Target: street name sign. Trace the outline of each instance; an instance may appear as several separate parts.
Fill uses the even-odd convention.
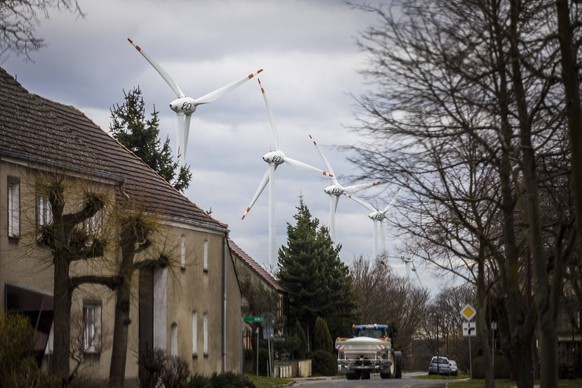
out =
[[[243,321],[247,323],[259,323],[264,321],[264,317],[262,316],[245,316],[247,317],[243,317]]]

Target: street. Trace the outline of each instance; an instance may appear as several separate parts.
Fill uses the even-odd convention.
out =
[[[314,386],[318,388],[325,388],[329,387],[334,388],[359,388],[382,387],[423,388],[438,388],[445,387],[445,381],[420,379],[416,378],[420,374],[417,372],[411,373],[404,373],[402,379],[380,379],[379,374],[373,374],[369,380],[347,380],[344,378],[337,378],[316,380],[314,379],[298,380],[293,386]],[[420,375],[427,375],[424,372]]]

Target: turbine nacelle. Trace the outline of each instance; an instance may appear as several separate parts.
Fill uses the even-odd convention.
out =
[[[373,212],[368,215],[369,218],[375,221],[383,221],[386,217],[385,218],[385,213],[381,211],[375,211],[377,212]]]
[[[264,161],[270,164],[274,164],[277,166],[285,162],[286,156],[282,151],[271,151],[262,157]]]
[[[333,185],[331,185],[324,188],[324,192],[329,195],[339,196],[343,194],[345,191],[345,190],[341,185],[337,184]]]
[[[182,97],[172,101],[169,105],[170,109],[175,112],[179,114],[183,114],[190,115],[196,111],[197,104],[196,104],[194,99],[190,97]]]

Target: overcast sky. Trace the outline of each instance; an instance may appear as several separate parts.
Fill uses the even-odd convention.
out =
[[[79,18],[67,13],[53,13],[38,29],[48,46],[33,55],[33,64],[13,55],[0,64],[31,92],[78,108],[106,131],[109,126],[111,105],[123,102],[123,92],[140,86],[149,116],[154,106],[160,113],[162,138],[169,136],[175,150],[177,120],[168,105],[176,96],[155,70],[127,41],[128,36],[166,70],[188,96],[196,98],[262,68],[261,81],[265,89],[278,127],[282,150],[289,156],[322,169],[325,165],[307,135],[314,136],[342,183],[348,185],[359,170],[346,161],[346,154],[339,147],[367,141],[349,129],[355,122],[355,97],[364,94],[367,87],[359,72],[367,65],[367,56],[356,47],[356,37],[375,19],[339,1],[281,0],[150,1],[138,0],[78,0],[86,18]],[[268,267],[268,192],[266,188],[246,219],[240,217],[254,194],[267,167],[261,156],[273,149],[270,125],[258,83],[251,80],[218,101],[201,107],[193,114],[188,145],[187,160],[193,174],[186,196],[201,209],[212,210],[212,216],[229,225],[231,238],[257,262]],[[297,170],[285,164],[276,170],[276,191],[277,247],[286,244],[287,222],[291,224],[301,195],[313,215],[325,226],[329,226],[329,198],[322,190],[331,180]],[[366,209],[345,197],[340,199],[336,217],[336,242],[342,244],[341,258],[348,265],[358,256],[371,257],[373,249],[373,226]],[[377,207],[384,208],[398,188],[384,186],[360,194]],[[396,256],[398,243],[391,237],[389,228],[385,228],[389,256]],[[391,258],[389,263],[402,275],[406,274],[403,263]],[[435,283],[425,269],[421,274],[425,286]]]

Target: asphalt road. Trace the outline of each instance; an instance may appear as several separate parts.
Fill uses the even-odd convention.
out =
[[[444,381],[422,379],[416,378],[420,375],[426,375],[426,372],[413,372],[411,373],[404,373],[402,379],[380,379],[379,374],[373,374],[369,380],[347,380],[344,378],[321,378],[297,379],[293,387],[311,386],[315,388],[359,388],[382,387],[421,388],[442,388],[446,386]]]

